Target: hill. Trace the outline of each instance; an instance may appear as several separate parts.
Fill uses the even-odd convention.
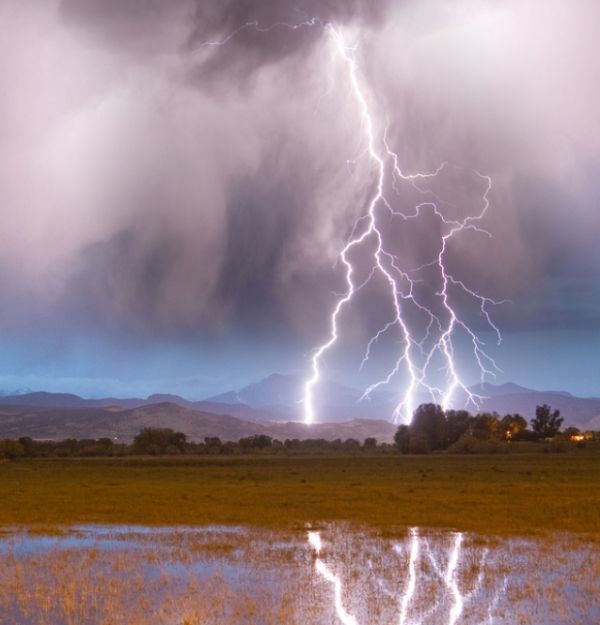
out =
[[[151,395],[146,398],[108,398],[88,399],[65,393],[32,392],[16,395],[0,397],[0,414],[13,414],[18,407],[23,416],[45,414],[58,427],[62,419],[85,418],[93,413],[99,419],[107,413],[129,415],[154,414],[152,406],[163,405],[185,409],[177,413],[171,407],[164,417],[199,414],[221,415],[261,425],[262,431],[281,422],[302,422],[304,409],[301,402],[304,380],[298,376],[275,374],[245,387],[198,401],[191,401],[176,395]],[[600,398],[580,398],[561,391],[539,391],[508,383],[499,386],[487,384],[472,386],[471,391],[482,396],[480,411],[495,412],[500,414],[519,413],[529,420],[534,416],[536,405],[547,404],[560,410],[565,420],[563,425],[600,430]],[[329,424],[369,420],[387,421],[393,413],[397,396],[387,391],[378,391],[368,400],[361,401],[361,393],[357,390],[325,379],[316,389],[315,404],[318,419]],[[476,411],[472,405],[466,405],[466,397],[457,393],[452,406]],[[427,396],[420,396],[415,403],[431,401]],[[69,436],[76,435],[61,426],[60,431]]]
[[[106,437],[128,443],[143,427],[168,427],[185,433],[190,440],[202,440],[206,437],[217,436],[225,441],[236,441],[243,437],[258,434],[265,434],[281,440],[288,438],[324,438],[328,440],[354,438],[361,441],[368,437],[375,437],[381,442],[391,442],[396,427],[386,421],[368,420],[356,420],[343,423],[325,423],[308,426],[302,423],[290,422],[286,423],[256,422],[245,420],[232,416],[199,411],[172,403],[159,403],[123,410],[116,408],[37,408],[17,406],[0,406],[0,438],[15,438],[26,436],[37,439],[92,438]]]
[[[518,413],[525,416],[528,420],[535,415],[535,409],[537,405],[548,404],[554,409],[559,409],[564,419],[564,426],[576,426],[585,430],[589,429],[596,430],[600,428],[600,398],[579,398],[564,392],[554,391],[542,391],[520,388],[506,393],[497,393],[486,397],[481,404],[481,409],[490,412],[498,412],[499,414]],[[479,392],[484,396],[491,385],[485,385],[484,389],[479,388]]]

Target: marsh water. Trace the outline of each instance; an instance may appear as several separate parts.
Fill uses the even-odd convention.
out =
[[[0,624],[23,625],[289,625],[389,625],[452,625],[467,624],[528,625],[597,625],[600,621],[600,544],[572,535],[557,535],[540,538],[503,538],[411,528],[392,536],[356,526],[333,524],[287,531],[270,531],[244,527],[158,528],[130,526],[78,526],[49,530],[37,528],[6,528],[0,531]]]

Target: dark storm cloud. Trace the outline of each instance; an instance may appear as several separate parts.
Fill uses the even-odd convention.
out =
[[[74,287],[84,299],[99,302],[105,313],[127,318],[133,325],[150,332],[158,329],[167,333],[175,322],[181,330],[193,331],[200,319],[212,332],[221,330],[225,324],[240,326],[251,324],[254,329],[268,325],[271,330],[279,309],[277,269],[283,264],[285,251],[292,242],[305,217],[300,203],[305,196],[300,188],[295,192],[277,185],[267,188],[249,179],[237,183],[227,210],[222,232],[217,240],[225,249],[195,249],[198,239],[196,232],[183,233],[168,220],[160,217],[160,211],[142,224],[136,223],[105,241],[89,247],[84,253],[81,274],[85,279],[78,278]],[[206,279],[211,273],[205,263],[220,259],[209,285]],[[285,210],[274,210],[279,205]]]
[[[170,26],[170,22],[180,15],[182,11],[189,10],[190,3],[186,0],[116,0],[62,0],[59,9],[61,18],[65,20],[69,25],[83,27],[96,34],[100,37],[105,37],[108,45],[126,44],[140,40],[149,40],[156,36]]]
[[[225,1],[183,0],[62,0],[60,7],[61,16],[68,23],[86,29],[108,44],[134,48],[148,43],[165,41],[163,34],[171,30],[175,23],[186,22],[179,35],[187,35],[179,41],[193,48],[206,42],[218,41],[226,38],[245,24],[255,24],[262,29],[267,29],[282,23],[297,25],[314,20],[324,24],[330,22],[341,24],[354,21],[369,25],[381,19],[389,2],[385,0],[233,0]],[[275,27],[268,38],[250,29],[241,31],[231,41],[231,46],[222,55],[224,64],[235,56],[243,60],[242,50],[258,63],[285,56],[314,41],[318,34],[308,28],[301,28],[293,32]]]
[[[9,96],[0,100],[0,195],[8,236],[0,252],[0,276],[7,292],[20,293],[11,306],[13,320],[30,310],[58,311],[56,315],[91,315],[100,322],[150,334],[281,327],[313,337],[324,332],[333,289],[340,288],[340,267],[331,267],[372,186],[372,170],[364,154],[359,115],[349,99],[347,78],[322,27],[236,30],[249,21],[266,28],[279,22],[300,23],[315,17],[343,25],[356,51],[379,118],[389,120],[389,139],[409,171],[430,170],[446,159],[494,176],[493,205],[486,224],[495,238],[464,236],[450,252],[452,266],[486,294],[515,301],[499,314],[509,327],[600,323],[589,308],[600,288],[592,270],[597,259],[598,185],[592,164],[600,151],[597,105],[600,97],[596,3],[540,2],[410,2],[322,1],[64,0],[57,4],[9,1],[0,11],[4,36],[0,46],[0,89]],[[418,259],[436,229],[406,238],[398,230],[398,246]],[[204,45],[235,33],[225,46]],[[449,180],[447,190],[458,195],[460,185]],[[367,302],[364,313],[382,311]]]
[[[192,48],[208,41],[221,40],[244,24],[255,23],[261,28],[272,28],[268,37],[254,29],[241,30],[231,41],[232,45],[223,50],[201,69],[202,75],[224,68],[238,67],[246,70],[296,54],[317,41],[323,31],[303,25],[293,31],[276,25],[283,23],[299,25],[316,20],[323,25],[328,23],[345,24],[349,22],[358,22],[365,26],[372,26],[381,19],[389,2],[385,0],[305,0],[298,2],[287,0],[279,2],[272,0],[250,0],[243,2],[232,0],[228,2],[216,3],[198,2],[195,14],[196,24],[189,43]]]
[[[322,26],[330,22],[338,24],[358,23],[365,27],[373,27],[383,19],[389,0],[246,0],[215,1],[195,0],[148,0],[141,2],[134,0],[61,0],[61,14],[66,23],[88,32],[98,44],[114,47],[140,54],[159,54],[166,51],[179,49],[195,57],[195,61],[190,63],[185,79],[205,85],[210,80],[213,84],[226,73],[226,82],[236,81],[239,87],[246,83],[253,70],[296,56],[317,43],[322,36]],[[228,44],[216,51],[210,45],[225,40]],[[283,24],[294,25],[294,29],[285,28]],[[258,27],[239,28],[246,24]]]

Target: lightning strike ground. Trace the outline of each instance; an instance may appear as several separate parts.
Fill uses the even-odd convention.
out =
[[[405,378],[404,389],[391,417],[394,423],[411,422],[418,391],[425,391],[432,401],[448,408],[460,389],[467,402],[478,408],[481,397],[470,390],[460,376],[455,357],[455,340],[460,333],[470,342],[474,360],[480,372],[481,381],[499,370],[494,360],[485,350],[485,344],[453,304],[453,293],[459,293],[475,302],[484,321],[496,336],[497,344],[501,342],[500,332],[490,316],[489,307],[503,303],[481,295],[449,271],[446,258],[450,241],[462,232],[471,231],[490,236],[479,224],[490,207],[491,178],[476,171],[454,167],[478,181],[484,188],[481,196],[481,208],[477,214],[463,219],[449,219],[438,206],[449,203],[425,186],[453,166],[444,163],[433,172],[408,174],[401,169],[398,155],[390,147],[387,136],[387,125],[381,131],[369,106],[370,94],[361,79],[354,48],[348,46],[340,29],[315,17],[296,24],[280,22],[262,28],[256,20],[244,24],[221,40],[205,42],[205,46],[224,46],[243,29],[251,28],[265,34],[276,28],[297,29],[319,27],[330,37],[337,55],[345,69],[350,88],[348,106],[357,110],[360,118],[359,130],[366,146],[365,152],[373,166],[376,183],[365,214],[355,223],[348,241],[339,254],[345,277],[345,292],[340,295],[331,313],[329,337],[312,354],[310,372],[303,389],[304,421],[309,425],[316,420],[315,391],[320,381],[324,356],[340,339],[340,315],[367,282],[376,275],[383,279],[394,315],[368,342],[360,368],[368,363],[375,345],[392,330],[396,330],[401,340],[397,359],[386,375],[365,390],[362,399],[367,400],[374,391],[401,378]],[[384,235],[385,225],[390,219],[415,220],[426,214],[433,215],[440,225],[439,250],[432,260],[416,268],[402,269],[399,257],[387,247]],[[431,198],[417,205],[413,212],[403,212],[396,209],[388,191],[389,187],[399,196],[401,183],[408,184],[416,191]],[[356,266],[350,258],[350,253],[373,245],[372,265],[367,281],[355,283]],[[440,287],[432,287],[430,295],[437,301],[439,310],[423,303],[416,292],[416,283],[423,283],[422,271],[434,268]],[[419,312],[427,322],[425,333],[419,337],[411,327],[406,312],[410,307]],[[436,386],[431,380],[433,369],[440,359],[445,373],[443,387]]]

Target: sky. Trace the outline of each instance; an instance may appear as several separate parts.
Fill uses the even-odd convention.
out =
[[[352,95],[348,72],[324,24],[333,23],[351,51],[377,127],[407,173],[432,172],[442,163],[450,163],[439,177],[423,184],[455,219],[481,211],[482,175],[491,177],[490,206],[480,224],[491,236],[470,230],[450,241],[447,261],[452,272],[474,290],[503,303],[490,309],[504,339],[499,347],[474,302],[458,294],[454,305],[482,338],[499,366],[496,382],[512,381],[532,388],[565,390],[584,396],[600,396],[600,62],[600,5],[594,0],[418,0],[388,1],[188,0],[5,0],[0,6],[0,202],[2,222],[0,253],[0,388],[67,391],[89,396],[175,392],[196,399],[241,386],[273,372],[308,374],[312,350],[328,338],[331,309],[344,288],[344,268],[338,256],[367,207],[377,179],[365,143],[364,121]],[[400,343],[393,332],[381,338],[367,367],[359,368],[367,340],[389,319],[384,286],[376,282],[367,286],[340,318],[340,339],[323,362],[324,375],[354,385],[370,384],[384,374]],[[391,218],[385,222],[386,240],[405,267],[418,267],[433,256],[443,230],[432,214],[409,223]],[[457,337],[456,358],[467,383],[479,381],[466,337]],[[435,275],[423,272],[418,288],[427,302],[440,289]],[[415,205],[415,189],[401,183],[394,200],[404,211]],[[356,255],[357,277],[369,269],[364,256]]]

